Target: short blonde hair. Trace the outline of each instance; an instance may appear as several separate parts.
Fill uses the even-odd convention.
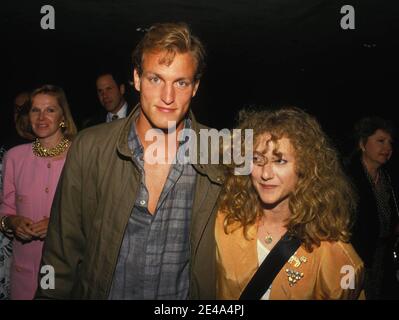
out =
[[[16,123],[17,131],[22,137],[33,141],[36,137],[32,130],[28,115],[32,107],[33,98],[39,94],[43,94],[52,96],[56,98],[58,103],[61,108],[63,113],[65,126],[62,130],[65,137],[71,140],[77,133],[77,129],[72,116],[66,97],[64,90],[62,88],[52,85],[43,85],[43,86],[32,91],[30,95],[28,103],[23,106],[21,110],[17,116]]]
[[[142,75],[142,65],[145,52],[151,52],[166,51],[167,53],[164,60],[160,62],[168,65],[172,63],[176,53],[191,53],[197,64],[194,79],[196,82],[201,78],[205,64],[205,50],[199,39],[192,34],[190,29],[186,23],[159,23],[152,26],[147,32],[134,50],[132,55],[134,67],[136,68],[139,75]]]

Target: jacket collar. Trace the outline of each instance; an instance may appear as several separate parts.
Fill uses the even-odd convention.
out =
[[[207,127],[203,126],[197,122],[194,115],[190,109],[189,113],[189,117],[191,121],[192,128],[195,132],[197,139],[197,163],[193,165],[197,172],[201,174],[205,175],[213,182],[220,185],[224,183],[225,177],[223,173],[223,166],[219,164],[220,165],[210,164],[200,164],[199,158],[200,156],[200,148],[201,150],[199,135],[200,129],[208,129]],[[118,135],[117,142],[117,150],[121,155],[131,159],[132,152],[129,148],[128,143],[128,139],[129,133],[134,122],[137,116],[140,111],[140,104],[137,104],[126,118],[121,121],[123,124],[122,128]]]

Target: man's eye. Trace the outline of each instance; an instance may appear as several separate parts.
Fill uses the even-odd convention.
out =
[[[155,83],[153,84],[158,84],[160,81],[159,77],[154,77],[156,76],[152,77],[149,78],[150,82]]]
[[[184,88],[188,86],[189,84],[189,82],[187,81],[181,80],[177,82],[177,86],[181,88]]]

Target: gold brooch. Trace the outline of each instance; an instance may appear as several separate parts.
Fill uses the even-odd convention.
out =
[[[307,258],[305,256],[301,256],[299,259],[296,255],[296,252],[292,255],[288,261],[288,263],[293,264],[294,267],[296,268],[300,267],[301,264],[307,262]]]
[[[286,271],[288,278],[289,285],[292,286],[296,284],[299,280],[303,278],[304,274],[290,269],[286,269],[285,271]]]

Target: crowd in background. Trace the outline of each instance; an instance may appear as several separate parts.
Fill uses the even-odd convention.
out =
[[[294,252],[304,267],[305,278],[299,273],[282,270],[257,299],[302,299],[311,298],[356,299],[364,295],[366,299],[399,299],[399,282],[398,241],[399,237],[398,178],[391,173],[387,165],[392,157],[395,129],[390,121],[373,115],[360,119],[354,126],[354,151],[346,157],[340,155],[331,144],[315,118],[299,108],[281,108],[274,110],[264,108],[257,111],[243,110],[238,127],[254,130],[253,170],[249,176],[239,177],[230,174],[228,167],[219,204],[220,208],[216,220],[216,232],[218,287],[217,297],[221,299],[238,299],[243,293],[242,283],[253,283],[249,280],[276,245],[292,233],[303,245]],[[53,85],[45,85],[28,92],[22,92],[16,96],[14,106],[15,133],[11,131],[1,138],[0,153],[0,299],[33,299],[37,289],[44,242],[48,234],[50,215],[59,182],[69,150],[74,143],[78,131],[63,89]],[[82,129],[116,121],[137,116],[137,138],[134,131],[129,134],[129,145],[135,153],[140,149],[140,109],[144,113],[149,111],[139,104],[136,108],[124,98],[125,86],[115,73],[103,72],[96,79],[97,96],[103,108],[79,125]],[[337,278],[318,278],[326,275],[338,260],[345,264],[352,263],[356,270],[356,292],[340,291]],[[184,206],[191,201],[196,173],[191,167],[175,167],[169,171],[184,175],[186,187],[177,184],[185,198],[179,206]],[[293,291],[285,296],[273,289],[286,284],[295,288],[297,282],[311,281],[309,274],[326,287],[314,289]],[[276,207],[271,207],[270,191],[276,186],[267,182],[279,179],[286,185],[276,214]],[[118,290],[118,276],[126,273],[121,262],[125,249],[128,260],[128,239],[124,237],[111,293]],[[141,94],[142,103],[148,97],[145,84],[139,67],[135,72],[135,87]],[[180,91],[189,86],[193,91],[184,99],[190,99],[195,95],[199,82],[196,73],[192,85],[184,79],[177,84]],[[191,66],[191,58],[179,53],[171,59]],[[306,260],[310,257],[318,262],[316,270],[306,269]],[[163,79],[156,74],[148,81],[155,86]],[[169,90],[162,97],[163,101],[176,99]],[[137,167],[142,166],[141,175],[149,168],[137,158]],[[184,126],[190,126],[195,121],[184,116]],[[250,241],[250,234],[258,234],[260,241]],[[114,127],[99,126],[98,132],[105,129]],[[141,68],[148,68],[149,57]],[[178,201],[165,195],[168,202]],[[147,125],[154,125],[149,115]],[[147,207],[151,213],[159,209]],[[138,192],[145,195],[145,187]],[[132,212],[140,217],[139,210]],[[287,275],[293,282],[286,282]],[[319,249],[307,251],[315,246]]]

